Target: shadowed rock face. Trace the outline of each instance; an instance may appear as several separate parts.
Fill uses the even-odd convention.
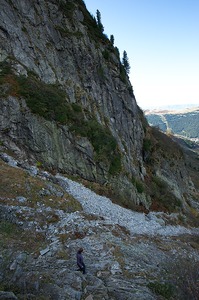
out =
[[[171,163],[159,154],[148,168],[143,149],[143,140],[146,136],[148,126],[144,120],[142,113],[136,103],[131,84],[126,74],[122,72],[122,67],[117,50],[99,30],[82,1],[6,1],[2,0],[0,6],[0,59],[2,64],[6,62],[11,66],[12,76],[5,74],[1,83],[2,96],[0,103],[0,119],[1,133],[0,137],[3,143],[20,157],[35,162],[40,162],[51,170],[55,170],[79,176],[87,180],[109,185],[111,190],[128,206],[140,204],[149,209],[151,202],[151,196],[147,188],[140,192],[131,178],[135,178],[144,186],[151,182],[146,180],[154,173],[171,185],[173,193],[185,201],[183,194],[188,192],[189,181],[182,158],[170,158]],[[64,94],[63,106],[59,111],[59,118],[62,111],[68,107],[68,119],[63,122],[57,121],[54,116],[59,105],[59,101],[55,103],[50,113],[46,116],[51,100],[56,98],[54,88],[61,90]],[[44,99],[44,107],[38,102],[35,108],[35,100],[31,98],[37,89],[41,89],[40,97]],[[26,78],[28,88],[22,87],[22,78]],[[94,134],[97,121],[98,137]],[[51,86],[49,97],[45,97]],[[32,90],[27,91],[32,84]]]

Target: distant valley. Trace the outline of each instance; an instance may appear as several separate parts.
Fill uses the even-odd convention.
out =
[[[192,179],[196,187],[199,187],[198,173],[199,169],[199,106],[194,108],[189,108],[178,110],[168,110],[164,109],[160,110],[146,110],[145,115],[150,125],[158,128],[172,137],[172,139],[180,145],[184,150],[186,164]]]
[[[173,134],[189,140],[189,141],[189,147],[197,147],[195,144],[199,144],[199,106],[194,108],[190,108],[179,110],[170,110],[166,109],[162,110],[146,110],[145,115],[150,125],[157,127],[164,132]],[[190,141],[194,143],[193,144],[190,143]]]

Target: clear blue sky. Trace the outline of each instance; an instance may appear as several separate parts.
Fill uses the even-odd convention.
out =
[[[119,49],[121,56],[124,50],[126,50],[131,68],[129,76],[132,84],[138,105],[143,109],[149,106],[158,106],[178,104],[195,104],[199,105],[199,0],[99,0],[84,0],[88,10],[95,17],[97,8],[101,14],[101,20],[104,27],[104,32],[109,38],[112,33],[115,39],[115,44]]]

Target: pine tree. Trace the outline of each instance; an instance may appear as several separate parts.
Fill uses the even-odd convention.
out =
[[[97,8],[96,14],[97,20],[97,24],[102,34],[104,31],[104,26],[102,25],[101,18],[101,14],[99,10]]]
[[[128,53],[124,50],[123,54],[122,63],[127,74],[131,73],[130,72],[130,67],[129,60],[127,54]]]
[[[114,36],[112,35],[110,35],[110,41],[113,46],[114,44]]]

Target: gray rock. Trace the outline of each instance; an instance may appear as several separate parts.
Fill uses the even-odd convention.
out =
[[[45,248],[47,249],[40,250],[40,255],[42,256],[48,253],[50,250],[49,248]]]
[[[10,266],[10,270],[12,271],[16,270],[17,266],[17,262],[15,259]]]
[[[13,292],[6,292],[0,291],[0,299],[3,300],[17,300],[18,299],[14,294]]]
[[[20,202],[21,203],[25,203],[27,200],[28,199],[22,196],[18,196],[17,198],[16,196],[16,200]]]

